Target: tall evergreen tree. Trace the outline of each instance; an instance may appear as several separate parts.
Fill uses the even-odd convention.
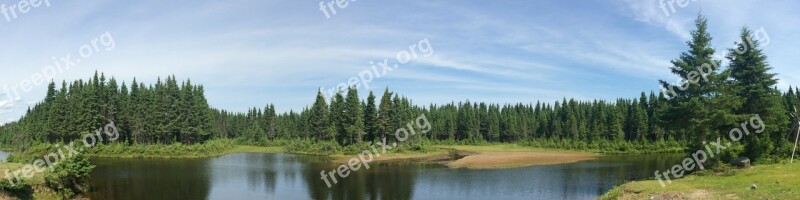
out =
[[[784,134],[788,131],[788,123],[787,112],[781,102],[780,92],[774,88],[777,83],[775,74],[768,72],[772,69],[768,64],[766,60],[767,56],[762,53],[759,42],[752,37],[752,32],[746,27],[741,30],[740,37],[741,41],[737,43],[737,48],[729,50],[727,57],[730,62],[730,72],[735,96],[743,101],[741,108],[737,110],[737,114],[745,115],[749,116],[758,114],[766,126],[764,131],[760,134],[753,134],[745,136],[745,150],[744,154],[757,161],[769,155],[779,153],[774,151],[781,150],[788,146],[788,141]],[[789,152],[785,151],[780,153]]]
[[[715,51],[711,46],[711,37],[707,30],[707,19],[699,14],[695,21],[695,30],[691,31],[691,39],[687,43],[689,50],[681,54],[679,58],[672,61],[671,72],[684,80],[678,85],[672,85],[662,80],[661,83],[670,98],[669,108],[662,116],[664,121],[671,127],[684,127],[693,139],[689,147],[690,151],[703,148],[703,141],[708,141],[715,138],[728,124],[731,119],[730,112],[734,106],[725,94],[726,88],[725,82],[726,78],[726,72],[719,73],[721,61],[712,59]],[[724,97],[715,100],[714,97]]]
[[[318,140],[324,141],[333,139],[334,135],[330,135],[330,128],[328,111],[328,107],[322,90],[319,90],[316,99],[310,111],[311,113],[308,123],[311,124],[311,134]]]
[[[330,120],[331,126],[335,134],[336,141],[341,145],[347,144],[346,143],[348,136],[346,129],[346,121],[344,117],[345,107],[345,100],[342,91],[338,91],[332,99],[330,107],[329,115],[328,119]]]
[[[392,123],[392,99],[391,100],[392,94],[387,87],[382,97],[380,102],[378,119],[377,128],[378,130],[377,139],[380,140],[385,137],[389,134],[393,134],[395,130],[391,130],[393,126]]]
[[[345,145],[355,144],[362,141],[363,134],[365,136],[364,125],[364,119],[361,102],[358,96],[358,92],[356,86],[351,86],[348,90],[343,114],[344,114],[346,134]]]
[[[371,90],[370,91],[365,105],[364,112],[364,120],[366,136],[365,139],[367,141],[375,141],[377,135],[378,129],[378,113],[376,107],[376,101],[375,103],[376,98]]]

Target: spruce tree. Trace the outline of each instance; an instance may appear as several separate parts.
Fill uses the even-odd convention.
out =
[[[372,91],[370,91],[367,100],[364,110],[364,120],[366,136],[365,139],[367,141],[375,141],[377,135],[378,129],[378,120],[377,122],[378,114],[375,102],[376,97],[374,95]]]
[[[334,131],[336,140],[340,145],[345,145],[348,137],[349,137],[346,130],[346,122],[344,114],[345,106],[345,100],[342,91],[338,91],[332,99],[331,102],[329,115],[328,119],[330,120],[332,130]]]
[[[499,108],[497,105],[490,105],[488,109],[487,131],[488,135],[487,139],[490,141],[494,141],[495,142],[499,141],[501,129],[500,131],[500,120],[501,120]]]
[[[308,123],[311,124],[311,135],[319,141],[325,141],[333,139],[333,136],[328,134],[329,132],[328,107],[322,90],[319,90],[316,99],[310,111],[311,113]]]
[[[730,122],[731,118],[729,114],[735,105],[730,105],[729,98],[713,100],[715,96],[725,97],[725,72],[720,73],[720,65],[721,61],[713,59],[714,50],[711,46],[711,37],[707,30],[707,19],[699,14],[695,21],[695,30],[690,31],[691,39],[687,43],[689,50],[681,54],[679,58],[672,61],[671,72],[684,80],[678,85],[673,85],[664,81],[660,81],[669,97],[669,108],[662,116],[664,121],[671,127],[681,127],[690,134],[693,141],[689,143],[689,151],[695,151],[703,148],[703,142],[715,139]]]
[[[362,141],[362,138],[364,134],[364,120],[361,102],[358,96],[358,92],[356,86],[352,86],[348,89],[347,96],[345,102],[344,115],[347,137],[345,141],[347,145],[354,144]]]
[[[389,92],[388,87],[385,90],[380,102],[378,120],[377,126],[378,132],[376,136],[378,140],[381,140],[389,134],[393,134],[395,130],[391,130],[393,126],[392,123],[392,100],[391,98],[393,93]]]
[[[727,57],[730,62],[730,72],[735,97],[742,100],[742,106],[737,110],[737,114],[750,116],[758,114],[766,126],[763,133],[753,133],[745,136],[745,155],[756,161],[761,160],[770,155],[787,152],[776,152],[787,146],[788,142],[784,136],[788,129],[788,123],[787,112],[781,103],[780,92],[774,88],[777,83],[775,74],[768,72],[772,69],[769,65],[758,41],[753,38],[750,30],[746,27],[741,30],[740,37],[741,41],[737,42],[737,48],[730,49]]]

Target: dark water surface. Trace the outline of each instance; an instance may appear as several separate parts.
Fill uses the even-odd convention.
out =
[[[91,199],[129,199],[133,200],[150,199],[220,199],[224,200],[253,199],[299,200],[308,199],[381,199],[460,200],[469,199],[492,200],[523,199],[595,199],[613,187],[629,180],[646,179],[652,176],[655,170],[663,170],[672,165],[679,163],[682,155],[639,155],[607,156],[594,160],[575,163],[521,168],[484,170],[452,169],[435,164],[408,163],[393,163],[371,164],[371,168],[352,172],[346,179],[330,188],[320,178],[320,170],[331,171],[336,167],[321,157],[286,154],[239,153],[215,158],[174,160],[158,159],[92,159],[97,166],[92,175],[92,185],[95,190],[91,195]]]

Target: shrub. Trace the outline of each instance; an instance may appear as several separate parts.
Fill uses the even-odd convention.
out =
[[[17,194],[24,193],[29,187],[27,183],[22,179],[18,179],[20,180],[17,180],[16,184],[11,184],[8,180],[4,180],[0,181],[0,190],[8,192],[13,194]]]
[[[88,191],[88,188],[90,173],[95,167],[85,157],[80,154],[74,156],[63,160],[54,165],[51,172],[45,173],[45,182],[46,186],[52,189],[66,199],[70,199],[76,194]]]

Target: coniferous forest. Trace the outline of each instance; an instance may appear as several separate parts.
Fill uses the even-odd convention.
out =
[[[245,114],[210,107],[204,95],[203,86],[193,84],[188,80],[180,81],[173,75],[150,85],[133,80],[127,83],[96,73],[91,79],[49,84],[46,96],[41,102],[29,108],[26,115],[18,120],[0,127],[0,143],[17,147],[76,140],[82,136],[110,122],[115,122],[121,136],[117,142],[128,144],[196,144],[215,139],[234,139],[243,143],[269,145],[274,142],[303,141],[324,142],[340,147],[352,146],[385,138],[392,140],[394,132],[423,113],[431,122],[433,130],[414,139],[417,144],[434,143],[516,143],[539,147],[625,151],[662,147],[701,148],[704,142],[725,135],[740,122],[757,113],[767,125],[765,133],[748,137],[731,154],[765,160],[788,156],[793,136],[789,131],[791,118],[789,114],[800,102],[796,87],[781,93],[776,87],[776,79],[757,41],[752,42],[752,32],[743,27],[738,49],[727,49],[728,66],[714,68],[707,78],[682,90],[662,80],[663,88],[674,88],[668,92],[642,92],[638,98],[584,101],[565,98],[555,102],[530,102],[509,104],[463,101],[438,105],[417,105],[410,99],[386,89],[380,94],[371,93],[365,98],[360,98],[355,86],[328,99],[319,91],[313,104],[301,110],[278,113],[273,105],[250,109]],[[706,28],[706,19],[698,17],[686,51],[673,61],[672,73],[684,79],[693,79],[692,74],[703,63],[723,64],[721,60],[713,60],[712,55],[718,50],[710,46],[711,37]]]

